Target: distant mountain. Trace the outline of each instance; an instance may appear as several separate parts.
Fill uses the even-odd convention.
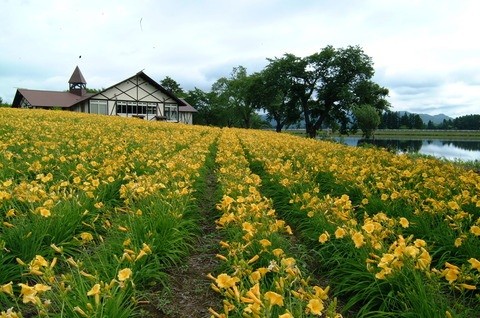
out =
[[[443,122],[443,120],[451,120],[455,119],[444,114],[431,115],[427,114],[418,114],[424,123],[425,124],[426,124],[431,120],[435,125],[439,124]],[[402,117],[404,113],[409,114],[411,114],[411,112],[405,111],[398,111],[398,112]],[[412,114],[416,114],[418,113],[414,113]]]

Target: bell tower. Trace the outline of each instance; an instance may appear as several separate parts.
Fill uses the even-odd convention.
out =
[[[76,66],[76,67],[68,83],[69,83],[69,92],[77,95],[82,96],[86,93],[86,81],[81,72],[78,66]]]

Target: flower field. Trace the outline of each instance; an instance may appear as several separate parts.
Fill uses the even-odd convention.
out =
[[[156,316],[145,307],[161,302],[151,297],[163,297],[157,290],[169,290],[171,269],[182,265],[193,251],[194,242],[202,235],[199,224],[208,220],[200,213],[206,178],[215,180],[212,192],[217,207],[210,210],[219,252],[215,257],[220,263],[205,274],[211,289],[218,297],[218,305],[203,309],[207,317],[480,317],[480,175],[451,164],[428,158],[412,158],[376,149],[356,148],[265,131],[213,128],[53,111],[0,109],[0,317],[133,317]]]

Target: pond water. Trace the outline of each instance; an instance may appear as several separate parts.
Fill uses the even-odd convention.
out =
[[[430,139],[417,140],[401,139],[385,139],[365,140],[358,137],[337,137],[335,140],[351,146],[358,146],[367,143],[393,150],[394,151],[401,152],[418,153],[453,160],[460,160],[467,161],[480,160],[480,140],[452,140]]]

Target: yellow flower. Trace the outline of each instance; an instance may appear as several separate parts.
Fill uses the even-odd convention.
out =
[[[404,218],[406,217],[401,217],[400,219],[400,223],[403,228],[407,228],[409,227],[409,223],[408,219]]]
[[[267,248],[265,247],[271,246],[271,242],[267,239],[262,239],[258,242],[263,246],[261,247]]]
[[[91,233],[87,232],[83,232],[80,234],[81,240],[82,238],[83,243],[86,243],[93,240],[93,235]]]
[[[280,248],[277,248],[275,249],[271,252],[275,255],[273,256],[280,257],[283,255],[284,251]]]
[[[463,239],[461,238],[456,238],[454,242],[454,246],[456,247],[460,247],[462,245],[463,241]]]
[[[30,302],[35,304],[40,302],[38,301],[40,301],[38,297],[36,296],[37,292],[34,287],[32,287],[22,283],[19,283],[21,284],[17,284],[21,287],[21,292],[19,293],[23,296],[23,300],[22,298],[23,303],[28,303]]]
[[[51,290],[51,287],[47,285],[41,284],[35,284],[34,289],[38,292],[43,292]]]
[[[354,242],[356,248],[359,248],[365,244],[364,240],[364,236],[359,232],[356,232],[352,237],[352,239]]]
[[[427,250],[423,249],[421,250],[423,250],[421,254],[417,260],[417,263],[416,268],[418,268],[426,270],[430,265],[432,259],[430,255]]]
[[[101,290],[100,283],[99,285],[98,283],[94,285],[91,289],[91,290],[87,292],[87,296],[98,295],[99,295]]]
[[[453,201],[449,201],[451,202],[448,202],[448,206],[453,210],[459,210],[460,208],[460,207],[457,202]]]
[[[319,299],[315,298],[312,299],[311,298],[307,306],[307,307],[313,315],[318,315],[318,316],[322,315],[322,311],[324,308],[323,302]]]
[[[40,209],[38,210],[41,216],[46,217],[50,217],[51,215],[51,214],[50,210],[47,209],[43,207],[40,207],[42,208],[38,208]]]
[[[264,294],[265,297],[268,301],[271,307],[272,306],[277,305],[282,307],[284,305],[283,300],[284,299],[283,296],[277,293],[272,291],[269,291]]]
[[[318,286],[313,286],[313,288],[315,292],[315,297],[320,298],[318,299],[324,300],[328,299],[328,292],[330,288],[328,285],[325,289],[324,289]]]
[[[472,269],[477,269],[480,273],[480,261],[475,258],[471,258],[467,261],[471,264]]]
[[[346,233],[345,229],[338,227],[340,228],[337,228],[335,232],[335,236],[337,239],[342,238],[346,235]]]
[[[449,283],[452,283],[458,279],[458,276],[460,272],[459,268],[456,266],[447,262],[446,261],[445,265],[447,268],[443,270],[442,274]]]
[[[0,313],[0,317],[4,318],[19,318],[24,317],[19,313],[17,313],[13,311],[13,308],[10,308],[6,310],[8,311],[1,311]]]
[[[258,270],[253,272],[250,275],[250,277],[251,281],[256,282],[257,282],[261,279],[262,275],[261,274]]]
[[[480,227],[476,225],[475,225],[470,228],[470,232],[476,236],[480,236]]]
[[[369,201],[367,200],[369,199],[366,198],[362,199],[361,203],[364,205],[367,205]]]
[[[319,237],[318,241],[322,244],[323,244],[328,241],[329,237],[329,236],[328,232],[324,232],[326,233],[322,233]]]
[[[125,281],[125,280],[130,278],[132,274],[132,270],[129,268],[125,268],[121,270],[120,270],[118,274],[118,277],[119,281]]]
[[[381,195],[381,200],[384,201],[388,200],[389,196],[388,195],[384,193],[384,194]]]
[[[426,246],[426,242],[424,240],[420,239],[416,239],[414,242],[414,245],[417,247],[424,247]]]
[[[48,263],[43,256],[39,255],[36,255],[34,261],[33,259],[30,265],[32,267],[47,267],[49,265]]]
[[[282,314],[277,317],[279,318],[294,318],[294,317],[291,313],[287,311],[285,314]]]
[[[216,281],[218,287],[221,288],[229,288],[235,286],[236,282],[238,282],[241,280],[237,277],[232,277],[227,274],[223,273],[223,274],[218,275]]]
[[[375,224],[374,226],[373,222],[370,222],[366,223],[366,224],[362,226],[362,229],[366,232],[370,234],[374,231],[375,227]]]
[[[0,286],[0,292],[2,292],[11,295],[9,296],[13,296],[13,286],[12,288],[13,283],[12,281],[8,283]]]

